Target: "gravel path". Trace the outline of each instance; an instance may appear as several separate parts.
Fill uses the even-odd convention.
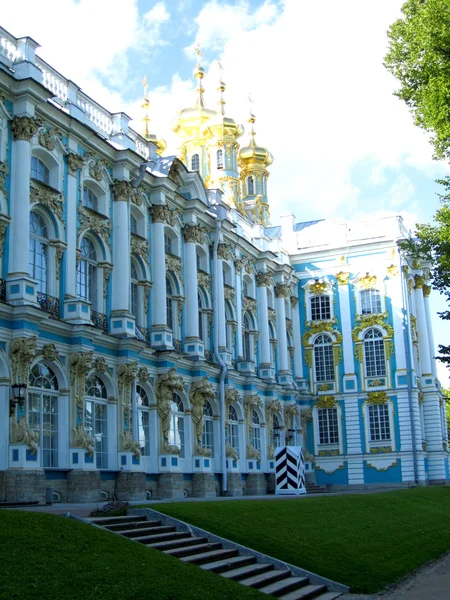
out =
[[[422,566],[414,573],[409,576],[399,584],[391,587],[386,591],[382,593],[372,595],[354,594],[346,594],[341,596],[339,600],[434,600],[449,600],[450,596],[450,552],[435,561],[426,564]]]

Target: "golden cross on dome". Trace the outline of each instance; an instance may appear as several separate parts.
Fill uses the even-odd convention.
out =
[[[221,58],[217,62],[218,66],[220,71],[223,71],[224,69],[223,63]]]
[[[200,64],[200,58],[204,57],[203,56],[201,51],[198,42],[197,42],[194,48],[194,50],[197,55],[197,64]]]
[[[147,99],[147,92],[148,84],[147,80],[146,75],[144,75],[141,81],[142,84],[144,88],[144,99]]]

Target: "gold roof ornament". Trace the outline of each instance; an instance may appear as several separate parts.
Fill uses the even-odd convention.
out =
[[[255,167],[265,170],[273,161],[273,155],[267,150],[269,149],[257,145],[255,137],[256,133],[254,129],[254,125],[256,118],[252,111],[253,100],[250,94],[248,98],[250,105],[250,112],[248,122],[251,126],[250,134],[250,138],[248,146],[241,148],[239,152],[238,163],[241,168],[253,169]]]
[[[144,114],[142,121],[142,127],[141,134],[146,140],[154,143],[157,147],[157,154],[161,155],[164,151],[166,149],[167,145],[164,139],[158,139],[156,135],[150,133],[150,126],[149,128],[150,119],[149,115],[150,103],[148,96],[148,83],[145,74],[141,82],[143,84],[144,90],[143,98],[141,106]]]
[[[377,277],[374,275],[372,275],[368,272],[366,272],[366,275],[360,279],[360,284],[363,289],[370,289],[374,288],[377,284]]]
[[[318,280],[315,280],[315,281],[309,284],[309,289],[310,293],[317,295],[321,295],[326,293],[328,288],[328,286],[327,282]]]
[[[197,43],[194,49],[197,55],[197,61],[193,73],[194,78],[197,80],[196,101],[193,107],[182,109],[179,113],[176,121],[173,127],[173,131],[187,140],[202,139],[202,126],[212,117],[216,115],[216,111],[206,108],[203,95],[205,90],[204,90],[202,82],[205,72],[200,62],[202,55],[199,45]]]

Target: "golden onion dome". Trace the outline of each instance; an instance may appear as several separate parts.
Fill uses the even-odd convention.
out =
[[[204,123],[216,115],[216,111],[209,109],[205,107],[203,95],[204,89],[202,85],[202,81],[205,73],[203,68],[197,63],[193,73],[194,78],[198,80],[197,89],[197,99],[193,107],[184,109],[180,111],[173,126],[173,131],[182,137],[187,138],[197,138],[202,137],[202,131]]]
[[[225,101],[223,95],[226,89],[225,83],[221,80],[219,83],[218,91],[220,92],[219,109],[214,117],[207,123],[203,129],[204,136],[209,135],[217,139],[228,138],[232,138],[236,139],[242,136],[244,132],[244,128],[242,125],[238,124],[230,117],[225,116]]]
[[[251,112],[248,121],[251,124],[250,139],[248,146],[240,148],[238,156],[238,163],[241,168],[254,165],[263,167],[267,167],[273,163],[273,157],[266,147],[258,146],[256,143],[255,136],[254,125],[256,118]]]

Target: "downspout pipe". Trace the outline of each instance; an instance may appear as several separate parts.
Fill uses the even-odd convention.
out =
[[[219,394],[221,421],[220,435],[221,445],[222,488],[223,495],[227,495],[227,478],[226,455],[226,425],[225,402],[225,393],[224,384],[228,370],[226,365],[219,353],[218,328],[218,320],[220,317],[218,309],[218,288],[219,276],[223,275],[218,273],[218,246],[220,237],[221,225],[221,220],[218,216],[216,228],[216,236],[213,249],[214,281],[213,289],[214,293],[213,333],[214,339],[214,352],[215,358],[219,364],[221,371],[219,385]]]
[[[404,342],[407,366],[406,373],[409,411],[411,426],[412,450],[413,461],[414,479],[416,484],[419,484],[418,477],[417,444],[416,427],[414,417],[412,391],[412,373],[413,367],[411,346],[411,342],[409,332],[409,312],[407,304],[406,281],[403,275],[403,269],[404,263],[401,256],[400,261],[400,272],[402,291],[403,317],[403,330]]]

